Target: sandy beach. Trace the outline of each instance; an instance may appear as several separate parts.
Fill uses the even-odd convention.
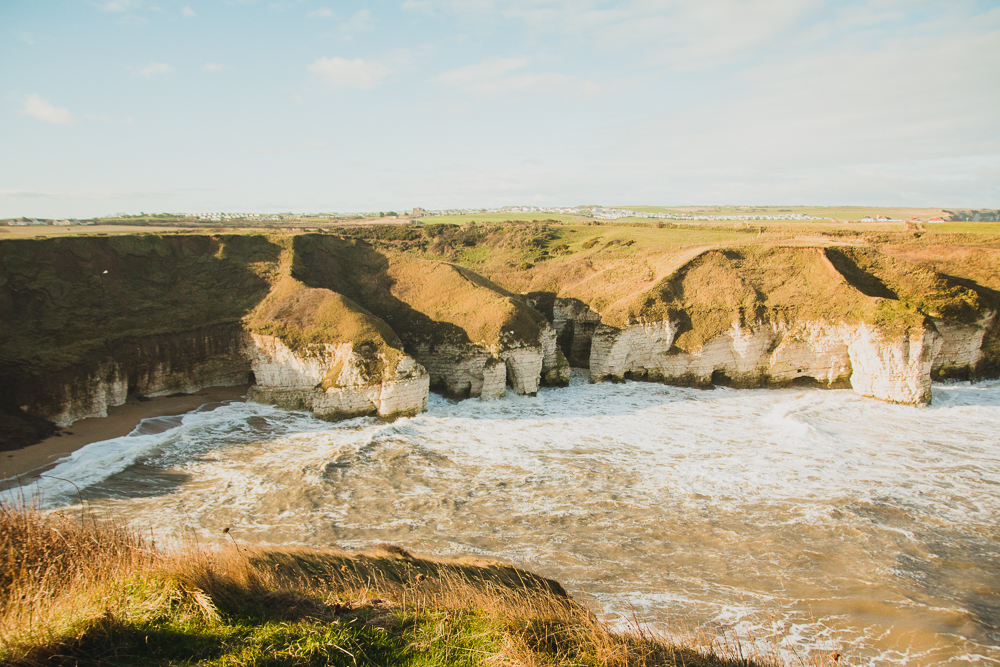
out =
[[[205,388],[193,394],[154,398],[141,401],[131,397],[126,404],[108,409],[108,417],[79,420],[55,435],[39,443],[16,450],[0,453],[0,487],[9,485],[15,477],[20,477],[22,481],[50,469],[61,459],[88,444],[128,435],[143,419],[184,414],[207,404],[224,401],[241,400],[246,394],[247,386]]]

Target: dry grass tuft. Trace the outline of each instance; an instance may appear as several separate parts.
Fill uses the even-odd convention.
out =
[[[624,632],[615,631],[570,597],[558,583],[501,563],[469,559],[443,561],[422,558],[388,544],[364,554],[302,549],[279,551],[241,547],[156,549],[128,527],[87,516],[71,517],[0,506],[0,582],[0,665],[76,664],[359,665],[560,665],[728,667],[783,665],[777,651],[748,650],[739,642],[692,636],[679,641],[656,635],[636,621]],[[821,660],[799,660],[799,664],[824,665]]]

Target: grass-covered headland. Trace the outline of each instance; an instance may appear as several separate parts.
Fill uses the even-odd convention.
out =
[[[389,544],[360,555],[330,550],[266,550],[239,545],[234,538],[224,549],[192,545],[164,548],[123,525],[101,522],[90,516],[47,514],[0,505],[0,664],[5,665],[475,665],[629,665],[744,666],[777,664],[776,654],[747,658],[740,646],[731,643],[667,642],[636,625],[629,631],[616,633],[568,595],[558,583],[507,565],[474,559],[441,560],[418,558]]]

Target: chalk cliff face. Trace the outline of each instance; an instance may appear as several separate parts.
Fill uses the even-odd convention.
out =
[[[929,404],[931,400],[931,370],[934,359],[941,346],[941,336],[931,327],[920,329],[914,328],[898,336],[888,336],[867,326],[861,326],[850,346],[852,368],[851,383],[856,393],[897,403],[914,404]]]
[[[561,350],[557,347],[555,330],[547,323],[542,323],[536,340],[523,343],[501,339],[500,343],[488,346],[459,341],[433,343],[424,339],[407,346],[428,370],[433,388],[452,398],[480,397],[485,400],[505,397],[508,385],[516,394],[535,395],[540,386],[567,386],[569,381],[570,369]]]
[[[922,404],[930,401],[931,367],[942,345],[942,336],[932,328],[915,328],[890,337],[868,326],[813,322],[799,323],[790,327],[765,325],[747,329],[734,325],[729,332],[712,340],[696,352],[685,352],[672,346],[678,327],[668,321],[627,327],[623,330],[601,326],[594,337],[591,361],[592,380],[636,378],[693,386],[707,386],[718,383],[741,387],[782,386],[804,380],[825,387],[843,386],[847,381],[857,394],[897,403]]]
[[[592,380],[636,378],[702,387],[720,383],[743,387],[780,386],[803,381],[829,387],[849,385],[859,394],[897,403],[922,404],[930,402],[932,377],[971,377],[982,364],[982,347],[997,314],[980,306],[975,294],[929,271],[902,266],[869,251],[797,249],[788,248],[746,255],[736,251],[704,254],[637,299],[628,312],[616,314],[621,325],[599,324],[593,336],[590,364]]]
[[[479,397],[485,399],[503,398],[506,394],[506,367],[503,361],[481,346],[460,342],[431,344],[431,342],[423,341],[408,346],[426,368],[435,390],[451,398]]]
[[[78,419],[107,416],[107,408],[124,404],[130,395],[153,397],[181,393],[193,393],[210,386],[235,386],[247,384],[250,374],[250,363],[245,353],[246,337],[240,327],[225,326],[209,328],[186,334],[155,336],[143,339],[122,341],[93,367],[71,368],[53,375],[26,379],[16,388],[15,398],[26,413],[40,416],[64,428]]]
[[[934,379],[947,377],[966,380],[974,378],[977,370],[984,359],[983,348],[986,335],[997,319],[996,311],[988,310],[975,322],[970,324],[949,322],[938,318],[933,319],[935,327],[942,339],[940,349],[934,359],[932,373]]]
[[[600,313],[578,299],[561,298],[556,291],[515,294],[459,265],[382,252],[361,240],[314,234],[293,236],[156,236],[0,241],[0,415],[25,414],[65,426],[80,418],[101,416],[130,397],[196,391],[207,386],[251,384],[250,399],[309,411],[328,420],[367,413],[387,417],[425,410],[429,387],[451,397],[499,398],[508,390],[531,396],[541,387],[567,385],[570,365],[590,367],[592,379],[642,379],[688,385],[780,386],[801,382],[830,387],[851,385],[858,394],[901,403],[927,403],[932,378],[975,378],[1000,372],[1000,318],[992,291],[976,292],[942,274],[882,255],[872,248],[733,248],[700,252],[648,289],[613,301]]]
[[[311,411],[317,417],[331,420],[371,414],[386,417],[413,415],[426,409],[429,387],[429,374],[411,357],[404,355],[388,358],[372,345],[355,346],[353,342],[314,345],[302,352],[294,352],[277,337],[251,333],[249,352],[252,367],[257,383],[247,395],[250,400],[274,404],[285,408]],[[384,371],[373,377],[372,367],[385,367]]]
[[[570,365],[576,367],[585,368],[589,367],[591,348],[591,340],[601,320],[601,315],[579,299],[563,298],[555,298],[553,304],[553,325],[556,330],[559,342]]]

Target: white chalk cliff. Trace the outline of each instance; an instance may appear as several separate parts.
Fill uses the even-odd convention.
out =
[[[589,367],[592,381],[640,379],[685,385],[780,386],[802,382],[830,387],[850,386],[860,395],[906,404],[928,403],[932,379],[972,379],[1000,374],[1000,318],[995,290],[887,256],[873,246],[839,245],[713,248],[691,255],[654,284],[635,292],[632,284],[579,292],[551,277],[555,290],[518,295],[454,263],[386,255],[364,242],[325,235],[299,235],[288,241],[249,235],[184,237],[58,240],[26,244],[0,243],[0,320],[12,333],[0,342],[1,407],[66,426],[79,419],[102,416],[129,397],[191,393],[210,386],[251,384],[250,399],[308,411],[327,420],[366,414],[390,417],[426,410],[429,388],[454,398],[501,398],[508,391],[532,396],[542,387],[569,384],[569,366]],[[602,305],[602,313],[569,294],[577,293]]]
[[[424,368],[408,355],[400,355],[394,361],[373,345],[356,348],[353,342],[312,345],[301,351],[293,351],[282,341],[274,336],[251,334],[249,352],[252,367],[257,384],[251,388],[247,398],[255,401],[275,404],[286,408],[308,410],[319,418],[336,419],[369,414],[390,417],[416,414],[426,409],[430,378]],[[371,367],[382,368],[380,373],[372,373]]]
[[[674,347],[679,325],[667,320],[623,327],[599,326],[593,338],[590,365],[592,380],[635,378],[697,386],[709,385],[720,378],[737,386],[783,385],[805,377],[828,387],[847,379],[857,394],[897,403],[928,404],[933,369],[972,368],[979,359],[979,349],[986,327],[995,315],[990,313],[974,326],[936,322],[924,327],[915,327],[890,335],[868,324],[851,324],[820,321],[799,322],[788,326],[768,323],[753,327],[733,326],[727,333],[711,340],[692,353]]]
[[[38,405],[22,406],[25,412],[43,417],[64,428],[81,419],[107,416],[109,408],[124,404],[129,396],[157,397],[178,393],[194,393],[211,386],[236,386],[248,383],[250,365],[245,353],[245,336],[242,331],[231,327],[220,327],[184,334],[154,337],[122,345],[94,368],[68,377],[54,376],[44,395],[46,400]]]
[[[423,341],[413,345],[414,355],[426,368],[434,388],[447,396],[457,398],[478,397],[485,400],[505,397],[508,385],[516,394],[535,395],[541,385],[556,386],[569,384],[570,368],[557,344],[555,328],[544,322],[537,341],[520,342],[502,337],[498,344],[484,345],[466,342],[438,343]]]

